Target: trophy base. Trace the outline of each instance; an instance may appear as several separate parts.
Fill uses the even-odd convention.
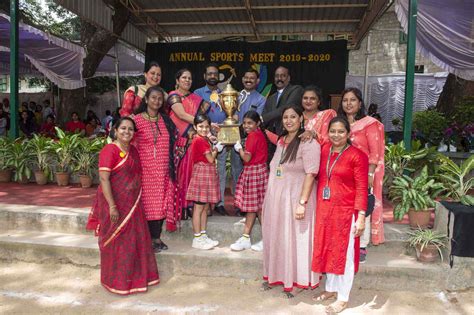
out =
[[[217,141],[223,144],[224,145],[233,145],[237,142],[240,141],[240,135],[239,126],[238,124],[235,124],[231,125],[220,125],[220,130],[218,133],[217,137]]]

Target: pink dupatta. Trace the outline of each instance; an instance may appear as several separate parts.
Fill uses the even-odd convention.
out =
[[[367,154],[369,159],[369,164],[377,164],[374,174],[373,191],[375,198],[375,207],[371,217],[371,238],[372,244],[376,245],[384,243],[383,211],[382,196],[382,191],[384,171],[384,163],[385,143],[384,126],[376,119],[367,115],[365,117],[355,122],[351,127],[351,140],[353,145]]]

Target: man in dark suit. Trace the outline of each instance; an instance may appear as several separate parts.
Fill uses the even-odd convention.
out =
[[[288,68],[279,65],[275,72],[274,81],[277,91],[268,97],[266,101],[262,116],[265,127],[269,130],[278,134],[280,134],[282,130],[281,115],[284,108],[290,105],[294,105],[301,106],[301,101],[303,92],[303,88],[298,85],[291,85],[290,82],[291,77]]]

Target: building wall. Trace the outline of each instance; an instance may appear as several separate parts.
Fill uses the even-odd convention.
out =
[[[374,26],[371,35],[371,54],[369,58],[369,75],[375,75],[405,72],[405,64],[407,44],[400,44],[400,32],[396,29],[402,29],[398,21],[394,10],[392,6],[379,20]],[[358,50],[353,50],[349,52],[349,74],[354,75],[364,75],[367,37],[362,42]],[[417,52],[415,65],[424,65],[424,73],[433,73],[446,71],[433,64],[428,58],[423,57]]]

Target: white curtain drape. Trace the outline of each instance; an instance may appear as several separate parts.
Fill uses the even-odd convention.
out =
[[[373,76],[369,76],[368,81],[368,99],[364,100],[367,112],[369,104],[374,103],[378,105],[378,111],[381,116],[386,131],[396,131],[391,121],[395,118],[402,119],[404,110],[405,78],[405,74],[396,74]],[[422,111],[435,106],[441,93],[448,74],[445,72],[433,74],[416,74],[414,85],[414,96],[413,111]],[[364,80],[364,76],[356,76],[348,75],[346,78],[346,87],[356,87],[363,91]]]

